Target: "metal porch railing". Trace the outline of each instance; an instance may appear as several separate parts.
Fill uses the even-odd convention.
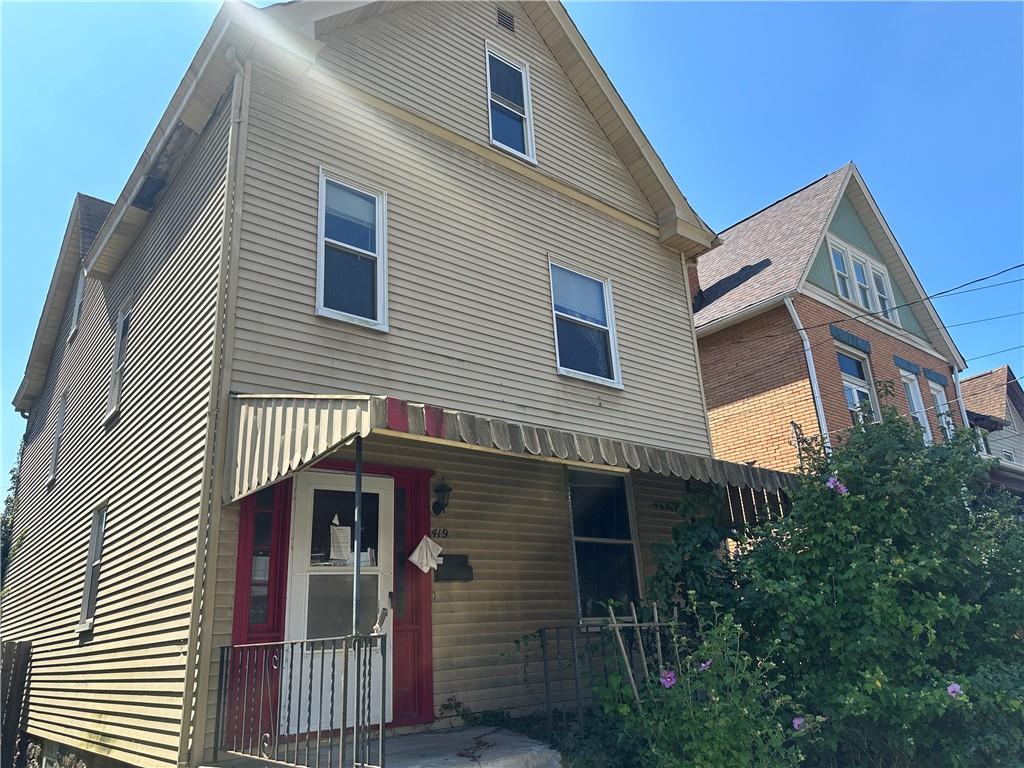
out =
[[[276,764],[309,768],[385,768],[384,730],[387,692],[387,637],[383,634],[366,634],[324,639],[221,647],[216,708],[214,759],[223,756],[255,758]]]

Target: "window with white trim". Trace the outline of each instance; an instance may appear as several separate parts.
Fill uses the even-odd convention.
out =
[[[59,399],[54,430],[51,443],[51,453],[49,469],[47,480],[47,485],[51,485],[55,482],[58,468],[60,449],[66,416],[68,400],[68,394],[65,390]]]
[[[869,369],[867,359],[847,351],[839,350],[837,356],[845,396],[852,422],[856,425],[863,422],[866,414],[873,421],[877,421],[879,413],[872,388]]]
[[[550,263],[550,272],[554,327],[556,339],[556,364],[559,373],[614,386],[621,386],[610,281],[597,279],[558,265]]]
[[[1012,451],[1007,449],[1002,449],[1001,452],[1002,458],[1007,461],[1015,463],[1015,459],[1014,455]]]
[[[942,433],[947,441],[953,438],[955,431],[955,425],[946,395],[945,389],[940,385],[934,382],[929,382],[929,387],[931,394],[937,419],[941,427]]]
[[[129,310],[122,310],[118,316],[116,327],[116,336],[112,362],[112,367],[106,418],[108,421],[119,412],[125,365],[129,329],[131,316]]]
[[[486,53],[490,142],[494,145],[531,162],[535,162],[535,154],[528,66],[514,61],[496,52],[487,45]]]
[[[609,600],[622,604],[637,603],[640,597],[635,530],[630,500],[631,490],[626,475],[580,470],[568,470],[568,482],[577,587],[581,619],[607,617]]]
[[[829,244],[832,266],[838,292],[841,297],[856,304],[870,312],[874,312],[895,325],[900,325],[887,269],[883,265],[848,245],[830,237]]]
[[[928,445],[932,444],[933,438],[924,405],[917,377],[912,373],[903,371],[901,375],[902,382],[909,409],[909,414],[922,430],[924,442]]]
[[[365,188],[329,176],[321,170],[319,195],[318,256],[316,310],[317,314],[380,330],[387,331],[387,270],[386,193]]]
[[[92,628],[96,605],[105,527],[106,507],[102,506],[92,512],[89,546],[87,557],[83,595],[78,632],[86,631]]]
[[[79,269],[72,299],[73,303],[68,341],[74,336],[78,328],[85,295],[85,271],[84,266]]]

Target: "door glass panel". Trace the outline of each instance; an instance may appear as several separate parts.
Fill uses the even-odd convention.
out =
[[[352,606],[353,574],[310,574],[308,590],[306,638],[311,639],[346,636],[352,634]],[[378,576],[374,574],[360,574],[360,591],[359,632],[366,633],[371,631],[377,619],[378,607]]]
[[[253,538],[249,604],[249,624],[266,624],[269,617],[269,592],[271,545],[272,510],[261,508],[253,514]]]
[[[346,491],[316,489],[314,493],[311,537],[310,542],[310,566],[354,566],[354,492]],[[363,492],[362,499],[361,549],[362,553],[361,565],[373,567],[378,565],[379,497],[375,494]]]
[[[407,568],[412,566],[406,561],[409,554],[406,531],[407,519],[407,501],[405,489],[400,487],[396,487],[394,497],[394,575],[392,608],[396,618],[405,617],[405,600],[407,576]]]

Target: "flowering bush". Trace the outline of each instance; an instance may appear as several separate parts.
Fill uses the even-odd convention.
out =
[[[678,637],[666,644],[665,669],[652,670],[650,679],[639,681],[641,703],[637,706],[630,687],[614,675],[610,687],[602,693],[602,707],[610,728],[618,733],[623,752],[635,756],[635,764],[660,768],[784,768],[798,765],[802,757],[797,744],[818,720],[805,713],[777,689],[771,661],[754,659],[741,648],[741,629],[728,615],[699,623],[699,641]]]

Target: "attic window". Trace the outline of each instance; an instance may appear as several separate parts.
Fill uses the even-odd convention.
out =
[[[490,134],[491,144],[531,163],[535,163],[534,144],[528,67],[497,53],[488,46],[486,52]]]
[[[502,27],[513,33],[515,32],[515,18],[513,14],[501,8],[497,8],[497,22],[498,26]]]

